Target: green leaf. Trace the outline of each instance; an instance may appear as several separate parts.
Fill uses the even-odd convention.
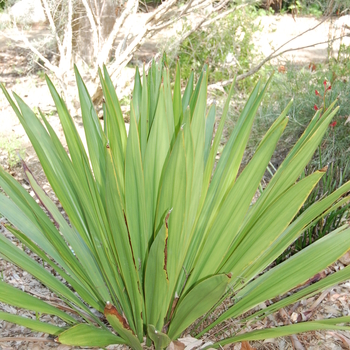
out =
[[[142,89],[140,75],[139,70],[137,65],[136,68],[134,81],[134,85],[133,94],[132,93],[133,98],[132,101],[135,113],[136,121],[137,125],[139,123],[141,111],[140,110],[142,95]]]
[[[187,160],[186,158],[184,141],[184,133],[180,129],[179,135],[174,146],[162,178],[162,185],[160,189],[156,215],[156,230],[161,230],[167,217],[168,230],[167,247],[167,272],[169,283],[169,290],[165,303],[168,307],[174,297],[177,279],[182,269],[189,238],[186,229],[186,199],[188,187],[186,176]]]
[[[169,284],[167,272],[167,244],[168,234],[166,224],[164,224],[158,233],[151,247],[145,270],[145,303],[147,324],[153,324],[158,329],[162,329],[167,309],[167,304],[166,304],[168,292]]]
[[[344,254],[350,247],[350,229],[345,225],[336,230],[294,255],[284,262],[271,269],[250,283],[235,295],[237,302],[210,325],[210,329],[226,319],[240,315],[266,300],[271,299],[279,295],[282,295],[291,289],[303,283],[320,271],[324,269]],[[208,328],[201,333],[202,335]]]
[[[74,67],[78,89],[82,116],[87,143],[89,151],[89,155],[94,173],[94,174],[98,188],[102,196],[104,196],[103,190],[104,190],[105,175],[104,148],[106,147],[107,141],[94,107],[85,85],[76,67]]]
[[[9,322],[29,328],[37,332],[42,332],[54,335],[57,335],[61,333],[65,329],[46,323],[48,322],[43,322],[26,318],[21,316],[9,314],[10,313],[2,312],[0,310],[0,319]]]
[[[210,277],[198,283],[183,299],[178,302],[173,319],[171,321],[169,328],[168,335],[172,340],[177,338],[183,331],[197,319],[211,309],[216,302],[218,301],[225,291],[231,277],[223,274]]]
[[[263,210],[296,181],[313,155],[323,136],[329,125],[332,118],[338,109],[334,109],[331,113],[329,109],[322,117],[318,119],[319,113],[317,113],[304,133],[282,163],[264,191],[246,218],[246,225],[244,225],[242,230],[244,236],[246,232],[254,224],[256,219],[261,215]]]
[[[158,103],[158,106],[154,120],[152,129],[150,132],[146,150],[144,166],[145,180],[145,197],[147,198],[148,204],[146,208],[147,212],[147,217],[150,218],[146,232],[153,233],[155,223],[153,219],[155,216],[157,202],[161,178],[166,161],[170,152],[170,144],[172,135],[169,134],[168,124],[166,118],[163,117],[166,115],[165,91],[161,86]]]
[[[133,316],[141,314],[142,297],[138,289],[139,281],[137,269],[135,265],[133,251],[131,245],[128,231],[122,209],[122,201],[119,195],[115,170],[113,163],[114,160],[110,151],[106,149],[107,154],[106,159],[106,200],[107,214],[113,239],[112,247],[118,259],[118,266],[124,283],[121,283],[119,289],[115,291],[119,300],[123,306],[123,310],[133,330],[137,328],[140,334],[142,331],[142,324],[140,318]],[[126,288],[126,294],[124,290]]]
[[[110,149],[113,155],[118,184],[118,188],[123,204],[124,202],[124,173],[125,161],[126,139],[126,131],[122,113],[119,102],[113,87],[110,87],[111,81],[104,66],[104,72],[105,78],[104,80],[100,72],[100,79],[105,99],[106,112],[104,120],[106,124],[105,132],[107,132],[107,137]]]
[[[55,307],[20,290],[4,282],[0,281],[0,301],[16,307],[24,308],[30,310],[32,310],[36,312],[54,315],[59,317],[66,322],[75,324],[77,322],[74,318]]]
[[[167,335],[167,334],[161,332],[157,330],[156,329],[153,325],[148,325],[147,328],[147,332],[150,338],[153,342],[156,350],[160,349],[164,349],[170,344],[171,340]]]
[[[54,219],[58,223],[60,230],[64,237],[69,243],[73,249],[75,257],[72,252],[61,237],[57,231],[56,236],[61,239],[54,241],[56,249],[62,256],[65,251],[65,262],[60,264],[64,267],[69,266],[68,271],[74,271],[74,275],[83,276],[83,282],[88,282],[88,284],[93,285],[92,280],[98,285],[104,286],[103,279],[95,260],[95,258],[84,242],[69,225],[56,206],[43,191],[29,172],[26,172],[27,177],[33,189],[42,203],[43,203]],[[57,253],[53,254],[43,246],[41,240],[34,241],[41,246],[46,252],[58,262],[62,260],[56,258]],[[15,224],[20,229],[28,234],[28,230],[23,229],[19,226]],[[94,292],[99,295],[98,287]],[[75,260],[77,257],[82,264]],[[79,280],[81,278],[75,277]]]
[[[126,152],[125,177],[125,202],[127,225],[130,237],[134,259],[139,274],[139,278],[142,284],[143,278],[143,274],[147,253],[148,240],[152,233],[148,229],[146,211],[145,212],[146,204],[145,192],[144,173],[142,164],[138,132],[135,115],[131,105],[130,116],[130,128]]]
[[[255,271],[250,274],[255,276],[267,267],[261,264],[261,257],[265,252],[287,227],[297,213],[312,190],[324,174],[324,171],[318,171],[300,181],[296,185],[292,186],[271,205],[266,209],[248,234],[243,238],[238,236],[236,241],[232,243],[237,247],[221,270],[233,273],[233,280],[239,276],[245,279],[249,275],[249,271]]]
[[[263,140],[261,145],[232,188],[229,192],[225,200],[221,203],[216,218],[210,222],[210,226],[204,231],[203,236],[205,243],[200,249],[194,269],[188,281],[188,285],[202,278],[217,272],[218,268],[227,256],[230,246],[234,241],[253,197],[256,191],[277,143],[287,123],[286,119],[282,119],[278,125],[274,128],[274,131],[269,138]],[[252,248],[255,240],[260,236],[249,235],[251,245],[246,250],[242,249],[236,255],[245,253],[244,259],[249,259],[255,252]],[[220,271],[227,273],[235,270],[223,269]],[[283,215],[277,218],[283,220]],[[284,224],[289,224],[287,218]],[[237,259],[235,254],[232,259]],[[226,231],[226,235],[221,233]]]
[[[257,330],[232,337],[226,339],[209,346],[215,348],[220,348],[228,344],[245,341],[254,341],[280,337],[296,334],[309,331],[322,330],[343,330],[348,331],[350,330],[350,326],[340,326],[336,324],[349,323],[350,321],[350,317],[342,317],[340,318],[328,319],[324,320],[305,322],[295,324],[291,325],[267,329]]]
[[[210,148],[212,141],[214,130],[215,117],[216,113],[216,107],[214,103],[210,108],[206,118],[205,137],[205,142],[204,161],[204,165],[206,165],[210,150]]]
[[[173,111],[174,119],[175,131],[175,135],[177,135],[180,129],[181,124],[183,117],[182,103],[181,94],[181,90],[180,69],[180,64],[178,60],[176,67],[175,83],[173,97]]]
[[[259,311],[246,318],[245,321],[255,318],[260,317],[263,315],[264,317],[282,308],[292,304],[302,299],[307,299],[324,290],[350,279],[350,265],[343,269],[328,276],[315,283],[311,284],[310,286],[306,287],[299,291],[279,301],[272,304],[266,308]]]
[[[31,259],[28,255],[18,248],[2,235],[0,235],[0,253],[2,257],[8,261],[13,263],[28,272],[40,281],[46,286],[58,295],[63,297],[71,303],[76,305],[89,314],[90,312],[89,310],[73,292],[61,282],[52,275],[43,267],[39,264]]]
[[[101,347],[105,347],[112,344],[127,344],[123,339],[104,329],[93,327],[95,326],[84,324],[80,324],[75,326],[74,326],[63,332],[58,336],[57,341],[62,344],[73,346],[78,346]]]
[[[128,325],[126,321],[123,316],[119,314],[115,307],[108,302],[107,303],[104,312],[104,314],[110,324],[118,333],[124,339],[126,344],[127,344],[136,350],[142,350],[142,347],[139,341],[133,332]]]
[[[191,73],[185,89],[182,100],[182,106],[183,114],[185,114],[185,112],[189,104],[193,91],[194,75],[193,70]]]
[[[141,110],[140,131],[140,142],[142,161],[144,163],[146,148],[148,138],[149,134],[149,113],[150,113],[149,109],[148,88],[146,76],[145,67],[143,67],[143,82],[141,106]]]

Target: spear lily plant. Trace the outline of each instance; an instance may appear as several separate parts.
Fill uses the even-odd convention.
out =
[[[128,136],[118,99],[111,80],[105,68],[99,73],[104,96],[104,124],[103,128],[79,73],[75,69],[87,146],[86,150],[64,102],[48,77],[46,78],[64,132],[68,153],[43,113],[39,119],[16,93],[13,99],[2,84],[2,90],[21,122],[34,148],[49,182],[69,219],[65,218],[39,185],[27,166],[23,166],[29,182],[40,204],[4,170],[0,168],[0,186],[6,194],[0,194],[0,213],[9,220],[6,228],[33,254],[28,254],[0,233],[0,257],[26,271],[52,291],[61,301],[60,305],[50,303],[12,286],[4,280],[0,281],[0,302],[33,312],[33,319],[0,311],[0,319],[53,335],[59,343],[75,346],[92,346],[103,347],[113,344],[125,344],[137,350],[152,343],[156,349],[164,349],[198,319],[214,309],[225,296],[234,296],[235,303],[199,333],[198,338],[224,320],[240,317],[251,310],[249,320],[257,319],[350,278],[350,266],[283,298],[262,310],[256,309],[259,304],[285,294],[334,262],[350,248],[350,229],[347,223],[279,265],[265,271],[268,266],[308,227],[335,208],[349,201],[350,181],[315,203],[294,220],[296,215],[312,190],[325,173],[325,168],[301,179],[300,174],[313,155],[337,110],[332,103],[319,119],[321,111],[317,111],[314,117],[256,202],[252,201],[279,139],[287,123],[290,104],[276,120],[261,141],[249,163],[239,172],[241,162],[255,116],[269,83],[257,82],[216,165],[216,157],[234,89],[232,84],[219,124],[215,127],[216,106],[207,106],[207,74],[204,70],[196,85],[192,74],[182,95],[179,66],[176,72],[174,86],[170,81],[168,69],[154,62],[147,76],[136,70],[135,83],[130,109],[130,130]],[[213,348],[234,342],[264,339],[317,329],[349,329],[350,315],[338,318],[308,322],[249,332],[218,341]],[[64,321],[64,326],[47,323],[35,317],[35,313],[54,315]],[[33,255],[41,259],[49,269],[34,260]]]

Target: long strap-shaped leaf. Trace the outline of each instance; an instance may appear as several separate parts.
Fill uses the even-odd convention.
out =
[[[79,324],[68,329],[60,334],[57,339],[60,343],[73,346],[105,347],[112,344],[126,344],[125,340],[104,329],[94,327],[90,325],[84,324]]]
[[[15,315],[0,311],[0,319],[9,322],[26,327],[38,332],[42,332],[54,335],[58,335],[64,331],[64,328],[62,328],[46,323],[48,322],[43,322],[23,317],[24,316]]]
[[[106,114],[104,117],[106,124],[106,128],[105,133],[107,133],[107,138],[109,143],[109,147],[113,156],[115,167],[115,171],[117,175],[118,186],[123,205],[124,205],[124,175],[125,161],[126,139],[126,134],[125,125],[120,107],[119,102],[114,90],[109,87],[108,82],[109,77],[104,66],[105,80],[100,72],[99,72],[101,84],[105,98]]]
[[[26,104],[16,95],[15,96],[23,114],[23,116],[18,109],[5,89],[1,86],[7,98],[15,110],[17,115],[26,131],[35,149],[50,183],[58,197],[62,203],[72,222],[79,230],[79,232],[86,232],[82,236],[89,240],[90,231],[99,233],[99,229],[96,225],[94,218],[94,209],[91,205],[89,199],[80,202],[80,198],[86,198],[86,193],[80,186],[77,174],[75,174],[67,155],[62,150],[62,144],[57,151],[57,139],[51,139],[49,135],[39,120]],[[110,299],[109,293],[103,282],[97,284],[105,301]],[[85,217],[82,210],[87,210],[87,214]],[[86,243],[92,243],[96,244],[95,240]],[[97,273],[95,278],[99,279],[100,277]],[[105,264],[107,272],[109,269],[106,263]],[[92,226],[91,228],[87,227],[88,224]],[[113,277],[109,279],[113,282]],[[82,202],[84,208],[82,209]]]
[[[299,291],[279,301],[272,304],[266,308],[258,311],[245,319],[241,322],[245,322],[252,319],[264,316],[264,317],[282,308],[297,302],[302,299],[307,299],[324,290],[350,279],[350,265],[343,269],[328,276],[315,283],[311,284],[310,286],[306,287]]]
[[[282,193],[296,181],[313,155],[323,136],[326,131],[333,116],[337,113],[338,109],[332,110],[334,106],[334,102],[320,120],[319,113],[317,113],[303,134],[285,159],[252,209],[247,216],[246,223],[242,228],[241,236],[244,236],[262,213],[265,207],[271,203]],[[234,251],[235,247],[234,245],[230,251]]]
[[[144,172],[142,164],[138,131],[135,115],[132,104],[131,106],[130,115],[130,128],[126,151],[125,174],[125,203],[127,224],[135,262],[138,271],[141,284],[143,284],[143,274],[147,253],[149,232],[147,232],[147,218],[145,210],[146,206]]]
[[[256,223],[268,206],[272,203],[289,187],[295,182],[306,165],[309,161],[328,127],[330,121],[336,111],[335,110],[322,120],[318,120],[310,132],[306,133],[306,137],[302,136],[297,144],[290,153],[291,155],[286,158],[277,172],[272,179],[267,188],[262,194],[249,212],[240,230],[238,237],[231,246],[229,256],[231,256],[236,249],[238,245]]]
[[[199,216],[195,225],[190,251],[186,260],[185,265],[186,270],[189,271],[193,268],[193,264],[199,250],[200,245],[204,242],[206,237],[204,233],[208,226],[211,226],[215,217],[218,213],[218,209],[225,195],[232,186],[239,168],[246,144],[248,140],[252,124],[258,107],[260,103],[266,88],[259,95],[260,84],[257,84],[247,103],[227,144],[217,166],[207,193],[202,190],[202,197],[206,196],[200,200],[203,202]],[[213,164],[216,154],[210,153],[210,157],[207,166],[207,168],[210,161]],[[209,174],[206,169],[206,176],[205,180],[209,182]],[[213,147],[217,147],[216,141],[215,137]],[[225,107],[228,111],[229,102]],[[230,92],[233,93],[233,85]],[[209,185],[204,183],[206,188]]]
[[[170,144],[172,135],[169,135],[168,128],[168,123],[166,117],[166,96],[163,85],[161,85],[157,108],[153,123],[153,126],[150,132],[145,154],[144,168],[145,180],[145,196],[147,199],[147,204],[146,208],[148,220],[148,226],[145,232],[148,236],[148,240],[152,237],[152,233],[154,233],[155,225],[154,221],[159,190],[161,178],[165,164],[170,152]],[[168,95],[167,98],[171,98]]]
[[[104,149],[107,143],[107,142],[97,115],[86,87],[76,67],[74,67],[78,89],[85,134],[91,162],[98,189],[102,197],[104,197],[104,186],[103,186],[105,179],[105,166]]]
[[[180,65],[178,61],[176,67],[175,83],[173,97],[173,111],[174,119],[175,131],[175,135],[177,135],[180,129],[181,124],[183,117],[182,103],[181,92],[180,68]]]
[[[257,330],[232,337],[226,339],[209,346],[215,348],[220,348],[228,344],[245,341],[253,341],[262,340],[270,338],[276,338],[309,331],[322,330],[343,330],[348,331],[350,330],[350,326],[341,326],[337,324],[350,323],[350,317],[342,317],[338,318],[299,323],[291,325],[267,329]]]
[[[269,207],[266,210],[252,228],[248,235],[243,239],[223,269],[229,269],[228,272],[232,272],[233,278],[238,278],[237,283],[240,283],[240,278],[242,278],[242,272],[249,268],[255,264],[255,273],[259,273],[267,267],[256,263],[261,256],[287,227],[297,213],[312,190],[324,174],[324,172],[316,172],[300,181],[289,189],[282,195]]]
[[[23,233],[8,226],[6,228],[25,246],[29,248],[30,250],[44,261],[64,279],[69,283],[80,296],[82,298],[98,311],[103,311],[103,307],[98,302],[90,289],[88,289],[80,284],[81,281],[77,278],[73,278],[69,275],[62,269],[58,266],[50,259],[45,255],[44,251],[39,248],[39,247],[26,237]],[[93,319],[96,322],[101,325],[100,321],[93,313],[89,313],[89,317]],[[86,318],[85,315],[80,312],[77,308],[76,311],[84,318]]]
[[[167,269],[167,257],[168,253],[167,248],[167,240],[168,238],[166,224],[164,224],[155,239],[151,247],[145,270],[145,304],[147,320],[147,324],[151,324],[155,326],[157,330],[161,330],[163,326],[168,306],[166,303],[167,299],[169,284]]]
[[[157,206],[156,221],[156,227],[157,233],[167,219],[169,233],[167,241],[167,256],[166,263],[167,274],[169,278],[169,293],[164,297],[166,305],[169,307],[171,301],[175,294],[175,288],[177,280],[183,265],[183,245],[178,243],[185,241],[186,202],[186,191],[188,183],[186,176],[186,159],[184,141],[184,132],[180,130],[162,178],[160,192]]]
[[[142,324],[140,316],[142,309],[142,303],[141,294],[139,290],[140,283],[137,268],[134,259],[133,251],[128,231],[123,213],[122,204],[122,200],[117,187],[117,176],[113,162],[114,160],[110,151],[106,148],[106,163],[107,167],[106,172],[106,203],[108,220],[112,235],[111,245],[110,249],[115,252],[121,277],[123,282],[115,292],[122,306],[124,312],[131,328],[138,331],[138,333],[142,333]]]
[[[205,332],[226,319],[240,315],[262,302],[275,297],[278,295],[282,295],[296,286],[303,283],[320,271],[324,269],[345,253],[350,247],[350,229],[345,225],[309,246],[279,265],[273,268],[249,284],[236,295],[237,301],[234,305],[225,312],[205,330],[201,332],[199,336]]]
[[[200,88],[198,92],[197,103],[193,112],[192,120],[190,123],[190,116],[191,110],[187,108],[184,118],[184,129],[186,149],[187,175],[187,185],[186,211],[187,215],[185,226],[185,233],[186,233],[183,250],[183,256],[186,256],[185,267],[189,266],[195,257],[195,252],[199,245],[201,237],[196,235],[194,229],[195,219],[200,208],[201,195],[203,183],[204,163],[205,135],[205,118],[206,110],[205,108],[207,96],[207,76],[204,72]]]
[[[0,281],[0,301],[16,307],[24,308],[30,310],[41,313],[49,314],[57,316],[67,322],[75,324],[77,322],[74,318],[55,307],[16,288],[11,286],[7,283]]]
[[[234,239],[256,191],[270,159],[275,149],[277,143],[287,123],[286,119],[282,119],[268,139],[264,139],[263,143],[259,148],[232,188],[223,204],[222,202],[221,209],[216,218],[206,230],[204,237],[206,239],[205,243],[198,252],[198,257],[191,275],[188,282],[187,287],[190,287],[192,282],[217,272],[222,261],[225,261],[226,255],[229,248]],[[246,255],[250,254],[249,250],[246,250]]]
[[[274,240],[265,251],[261,253],[258,259],[245,271],[241,273],[242,280],[248,281],[256,275],[256,271],[261,271],[262,267],[267,266],[275,260],[288,246],[294,242],[296,238],[312,224],[336,209],[337,208],[349,202],[350,196],[344,198],[338,202],[337,201],[339,197],[350,190],[350,181],[318,203],[317,201],[304,212],[285,229],[283,233]]]
[[[25,253],[10,242],[2,235],[0,235],[0,253],[1,257],[23,269],[32,275],[57,294],[61,296],[65,299],[70,301],[83,310],[89,315],[90,311],[78,297],[67,287],[58,280],[52,275],[43,267],[34,261],[27,255]]]
[[[168,335],[171,339],[175,339],[190,325],[198,318],[207,312],[214,305],[224,292],[229,282],[230,277],[224,274],[214,276],[210,277],[197,284],[185,297],[178,305],[175,311],[174,317],[171,321],[169,328]]]

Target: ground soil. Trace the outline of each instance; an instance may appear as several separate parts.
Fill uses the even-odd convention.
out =
[[[38,73],[38,68],[31,61],[31,54],[24,44],[9,39],[17,34],[5,29],[0,35],[0,81],[6,84],[7,89],[15,91],[33,108],[39,108],[49,116],[49,120],[63,143],[64,139],[52,101],[42,75]],[[298,320],[327,318],[332,316],[349,315],[349,297],[350,283],[347,282],[285,310],[285,312],[271,316],[254,325],[247,325],[250,329],[286,324]],[[294,17],[286,15],[259,17],[264,30],[256,34],[255,43],[257,47],[265,56],[281,45],[295,36],[317,25],[322,20],[309,17]],[[257,342],[250,344],[258,349],[350,349],[350,335],[345,332],[310,332],[301,335]],[[56,196],[50,189],[36,156],[19,122],[2,94],[0,94],[0,138],[7,138],[9,144],[19,141],[18,151],[23,150],[25,160],[39,182],[54,200]],[[332,32],[330,28],[331,22],[327,20],[315,29],[300,37],[282,49],[308,46],[301,50],[290,52],[274,60],[277,68],[289,60],[301,65],[305,65],[327,60],[328,44],[310,46],[316,42],[327,41]],[[53,339],[42,334],[34,333],[23,327],[0,321],[0,349],[47,349],[53,347],[64,350],[72,348],[54,343]],[[45,300],[49,300],[55,296],[29,275],[3,260],[0,260],[0,269],[3,279],[9,283]],[[6,169],[30,191],[20,166],[9,167],[7,147],[1,147],[0,152],[0,165]],[[150,38],[140,50],[135,58],[143,61],[152,57],[157,51],[158,38]],[[40,24],[23,33],[31,40],[50,34],[46,25]],[[219,331],[227,336],[240,325],[234,321],[223,325]],[[24,315],[27,313],[0,303],[0,310]],[[82,121],[79,115],[73,115],[80,133],[83,137]],[[344,264],[338,262],[324,273],[329,273],[343,268]],[[17,244],[13,237],[3,228],[1,233]],[[241,343],[224,348],[241,349]],[[54,322],[58,320],[46,316],[42,320]],[[202,340],[214,339],[214,333]],[[165,41],[167,36],[163,31],[162,36]],[[36,337],[35,341],[30,337]]]

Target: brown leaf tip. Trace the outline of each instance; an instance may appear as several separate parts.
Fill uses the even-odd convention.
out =
[[[106,304],[104,311],[104,315],[107,317],[108,316],[112,316],[116,317],[123,326],[126,329],[130,330],[130,328],[127,321],[118,311],[115,307],[115,306],[110,303],[112,302],[107,301]]]

